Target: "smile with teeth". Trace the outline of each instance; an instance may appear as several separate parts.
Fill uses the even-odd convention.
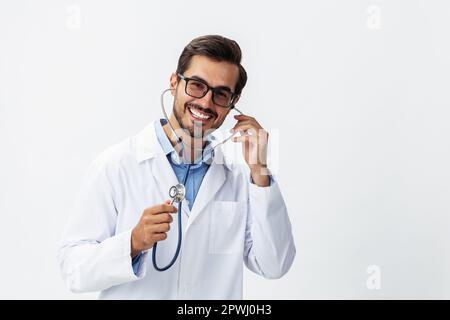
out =
[[[193,117],[200,120],[207,120],[211,118],[211,115],[206,114],[192,107],[188,107],[189,110]]]

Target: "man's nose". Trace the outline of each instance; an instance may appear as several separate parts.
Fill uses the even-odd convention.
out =
[[[206,108],[208,108],[214,111],[213,93],[210,89],[205,96],[200,99],[199,100],[199,104],[200,104]]]

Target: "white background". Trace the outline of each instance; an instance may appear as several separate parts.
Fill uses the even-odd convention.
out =
[[[247,299],[360,298],[450,298],[450,195],[449,94],[450,72],[450,4],[447,0],[299,1],[126,1],[0,0],[0,253],[0,298],[76,299],[97,297],[97,293],[77,295],[68,292],[61,279],[56,261],[56,252],[71,202],[79,187],[81,177],[91,160],[105,148],[139,131],[150,121],[160,116],[159,93],[165,88],[183,47],[194,37],[206,34],[220,34],[236,40],[242,48],[249,81],[239,105],[245,113],[255,116],[267,130],[279,130],[280,139],[278,176],[290,214],[298,254],[290,272],[281,280],[266,280],[246,271],[244,295]],[[375,275],[380,282],[379,290],[367,285]],[[380,274],[368,274],[371,265],[378,266]]]

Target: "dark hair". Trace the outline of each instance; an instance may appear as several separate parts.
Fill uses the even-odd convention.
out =
[[[241,63],[242,54],[239,46],[236,41],[217,35],[207,35],[193,39],[183,50],[178,60],[177,73],[182,74],[188,69],[192,58],[195,55],[200,55],[208,57],[216,61],[226,61],[239,67],[239,76],[235,88],[235,94],[240,95],[247,81],[247,74]]]

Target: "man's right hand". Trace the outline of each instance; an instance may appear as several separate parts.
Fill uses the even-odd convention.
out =
[[[165,240],[167,236],[166,232],[168,232],[170,228],[170,224],[173,220],[171,213],[177,213],[177,208],[171,204],[169,199],[165,203],[146,208],[143,213],[138,224],[133,228],[131,236],[131,257],[133,258],[143,251],[152,248],[155,243],[159,241]]]

